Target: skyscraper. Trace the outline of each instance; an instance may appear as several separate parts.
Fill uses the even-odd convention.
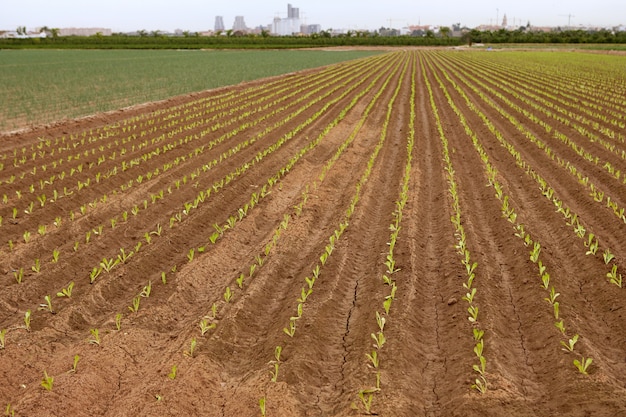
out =
[[[290,4],[287,5],[288,9],[288,19],[299,19],[299,8],[295,8]]]
[[[247,29],[243,16],[236,16],[235,19],[233,26],[233,30],[236,31],[246,31]]]
[[[294,8],[290,3],[287,6],[288,11],[287,18],[275,18],[272,27],[272,33],[277,35],[284,36],[292,35],[300,32],[300,27],[299,8]]]
[[[216,16],[215,18],[215,22],[214,29],[216,32],[219,31],[224,31],[225,29],[224,23],[223,20],[223,16]]]

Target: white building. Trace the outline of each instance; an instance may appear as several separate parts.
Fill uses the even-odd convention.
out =
[[[93,36],[97,34],[104,36],[111,36],[113,31],[109,28],[60,28],[58,35],[61,36]]]
[[[301,25],[299,14],[299,8],[295,8],[288,4],[288,9],[287,18],[283,18],[275,17],[272,26],[271,34],[282,36],[287,36],[295,34],[300,33]]]

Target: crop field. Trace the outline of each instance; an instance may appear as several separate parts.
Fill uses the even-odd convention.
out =
[[[481,52],[415,49],[392,52],[176,98],[115,113],[0,136],[0,408],[14,416],[349,416],[373,414],[388,416],[626,416],[626,147],[626,61],[625,57],[563,52]]]
[[[0,131],[53,122],[63,118],[72,118],[90,115],[97,112],[109,111],[150,101],[161,100],[177,95],[200,91],[339,62],[375,54],[371,51],[227,51],[83,50],[1,50],[0,58]]]

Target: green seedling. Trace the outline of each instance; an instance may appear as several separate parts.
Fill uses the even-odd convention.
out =
[[[275,350],[274,355],[275,360],[269,363],[273,365],[273,369],[274,370],[270,371],[271,377],[271,381],[273,382],[277,382],[278,373],[279,369],[280,358],[282,350],[282,346],[276,346]]]
[[[312,290],[314,284],[316,279],[315,277],[309,278],[310,277],[305,277],[305,281],[306,281],[310,291],[311,290]]]
[[[542,282],[543,288],[547,290],[550,282],[550,274],[546,272],[541,275]]]
[[[303,286],[301,289],[301,295],[299,299],[298,300],[299,303],[305,303],[309,295],[311,295],[312,291],[312,289],[305,290],[305,289]]]
[[[376,319],[379,329],[381,333],[384,331],[384,328],[386,321],[385,317],[380,315],[380,314],[377,310],[376,315]]]
[[[208,323],[207,319],[202,319],[199,324],[201,331],[201,335],[203,336],[210,330],[215,328],[216,327],[216,323]]]
[[[487,386],[486,379],[481,374],[480,378],[476,378],[475,383],[471,385],[471,388],[476,390],[482,394],[485,394],[487,390]]]
[[[486,364],[486,360],[484,356],[479,356],[480,365],[474,364],[473,366],[473,370],[480,374],[482,377],[485,373]]]
[[[41,382],[41,385],[45,390],[50,391],[52,390],[54,378],[53,377],[48,375],[46,371],[44,369],[44,376]]]
[[[57,297],[64,297],[71,298],[72,293],[74,285],[74,283],[73,281],[69,283],[67,287],[62,289],[61,292],[57,292]]]
[[[541,245],[537,242],[535,242],[533,248],[533,249],[530,253],[530,259],[533,263],[537,263],[541,250]]]
[[[473,323],[477,321],[478,312],[479,310],[478,306],[471,305],[467,310],[470,315],[468,318],[469,321]]]
[[[194,352],[197,345],[197,341],[196,338],[192,338],[191,341],[189,350],[184,352],[185,355],[190,357],[193,358],[194,356]]]
[[[387,275],[383,275],[382,280],[383,278],[383,283],[387,285],[391,285],[393,281],[393,280],[390,279]]]
[[[100,266],[105,272],[109,273],[115,266],[119,264],[120,260],[111,258],[112,259],[102,258],[104,259],[100,262]]]
[[[173,365],[170,372],[169,371],[168,378],[172,380],[173,380],[176,378],[177,374],[177,365]]]
[[[213,303],[211,307],[211,316],[208,318],[215,319],[216,319],[217,313],[217,303]]]
[[[384,263],[387,267],[387,273],[391,275],[396,272],[400,271],[400,269],[395,267],[395,261],[392,255],[388,254]]]
[[[562,334],[565,335],[565,327],[564,322],[562,319],[556,322],[555,323],[555,327],[557,327]]]
[[[22,282],[24,274],[24,272],[23,268],[19,268],[18,270],[13,272],[15,278],[18,284],[19,284]]]
[[[266,399],[267,398],[263,397],[259,399],[259,405],[261,413],[261,416],[264,417],[266,416]]]
[[[236,280],[236,282],[238,286],[240,289],[243,288],[243,282],[245,277],[243,273],[241,273],[239,277]]]
[[[30,327],[31,321],[31,310],[27,310],[25,314],[24,319],[25,329],[28,331],[32,330],[31,329],[31,325]]]
[[[479,341],[483,339],[484,335],[484,332],[485,331],[474,328],[473,331],[474,339],[475,341]]]
[[[147,298],[150,296],[151,292],[151,282],[150,280],[146,286],[144,286],[144,287],[139,295],[142,297]]]
[[[59,259],[60,251],[54,248],[52,258],[52,263],[57,263]]]
[[[377,388],[370,388],[368,389],[363,389],[358,392],[358,396],[361,401],[361,405],[362,405],[367,415],[372,415],[371,409],[373,400],[374,393],[380,390]]]
[[[73,360],[73,364],[71,369],[67,372],[72,373],[76,373],[77,369],[77,366],[80,359],[80,357],[79,355],[75,355]]]
[[[35,259],[35,263],[31,268],[32,271],[36,273],[39,273],[41,270],[41,266],[40,261],[39,259]]]
[[[125,264],[134,254],[133,250],[127,253],[125,252],[124,248],[120,248],[120,254],[117,255],[117,260],[123,264]]]
[[[387,296],[383,302],[383,307],[385,311],[386,314],[389,314],[390,309],[393,299],[392,297],[388,296]]]
[[[385,344],[386,340],[386,339],[383,333],[379,331],[375,334],[376,333],[371,333],[371,337],[375,340],[375,344],[373,346],[378,349],[381,349],[384,344]]]
[[[480,358],[482,355],[484,347],[484,339],[480,339],[476,344],[473,350],[476,355],[476,356]]]
[[[609,278],[610,283],[614,284],[621,288],[622,286],[622,275],[617,273],[617,265],[614,264],[610,272],[606,274],[607,278]]]
[[[588,373],[588,369],[591,364],[594,360],[592,358],[588,358],[582,357],[580,361],[578,360],[574,360],[573,362],[576,367],[579,371],[581,373],[585,375],[589,374]]]
[[[303,304],[301,303],[299,303],[297,307],[297,315],[293,317],[290,317],[290,320],[297,320],[302,317],[303,311]]]
[[[557,301],[552,304],[553,306],[553,310],[555,319],[558,320],[559,318],[559,302]]]
[[[166,274],[165,272],[161,272],[161,280],[163,284],[166,284],[167,282]]]
[[[121,313],[117,313],[115,317],[115,322],[116,330],[119,331],[120,331],[121,327],[121,320],[123,316]]]
[[[326,265],[325,264],[328,258],[328,254],[329,253],[325,252],[320,256],[320,261],[322,265]]]
[[[369,360],[372,363],[373,367],[377,369],[379,366],[379,360],[377,352],[377,350],[373,350],[371,354],[366,354],[366,356]]]
[[[94,344],[98,346],[100,346],[100,342],[101,342],[99,334],[99,330],[96,328],[92,329],[90,329],[91,338],[88,340],[89,344]]]
[[[5,348],[5,344],[6,338],[5,340],[7,329],[3,329],[1,330],[0,331],[0,349],[4,349]]]
[[[293,337],[295,333],[296,327],[296,320],[291,319],[289,324],[289,328],[283,328],[283,330],[288,336]]]
[[[191,262],[192,262],[195,256],[195,249],[191,248],[193,249],[190,249],[187,255],[188,261]]]
[[[134,313],[137,313],[139,309],[141,297],[141,294],[140,294],[136,296],[135,296],[132,301],[132,305],[128,307],[129,310]]]
[[[606,265],[608,265],[611,260],[614,259],[614,256],[608,248],[603,252],[603,258]]]
[[[554,305],[556,298],[561,294],[556,292],[554,287],[551,287],[550,293],[549,297],[543,298],[551,304]]]
[[[229,303],[232,298],[233,294],[230,288],[231,287],[226,287],[224,294],[224,298],[227,303]]]
[[[579,338],[579,334],[575,334],[572,338],[568,339],[567,344],[564,340],[560,342],[564,349],[565,350],[569,352],[573,352],[575,344],[576,344]]]
[[[45,303],[39,305],[39,310],[46,310],[52,313],[54,313],[53,309],[52,308],[50,295],[47,295],[44,297]]]
[[[476,288],[472,288],[470,292],[467,293],[461,298],[471,304],[473,303],[473,300],[477,290]]]
[[[8,403],[6,408],[5,411],[5,416],[10,417],[14,417],[15,415],[15,411],[12,407],[10,403]]]

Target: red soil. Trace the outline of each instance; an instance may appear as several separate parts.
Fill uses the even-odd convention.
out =
[[[394,53],[174,99],[127,110],[20,132],[0,138],[0,197],[6,193],[8,201],[0,204],[0,287],[0,329],[6,329],[6,347],[0,351],[0,405],[8,403],[18,416],[84,416],[155,415],[260,416],[259,398],[267,398],[267,416],[349,416],[364,413],[357,392],[375,385],[375,372],[367,358],[389,288],[382,282],[393,214],[399,199],[414,105],[414,143],[408,196],[395,249],[397,292],[384,326],[385,344],[380,350],[380,391],[373,395],[372,411],[387,416],[626,416],[626,298],[622,289],[608,282],[602,256],[585,256],[587,249],[533,180],[497,140],[444,75],[448,75],[565,203],[616,257],[613,262],[621,272],[626,258],[625,223],[592,198],[577,178],[556,163],[462,81],[469,75],[483,77],[476,66],[466,66],[462,53],[414,52]],[[561,336],[528,248],[502,213],[479,156],[437,81],[437,76],[482,144],[525,230],[542,245],[541,258],[558,293],[567,336]],[[426,81],[430,82],[455,173],[462,219],[472,260],[477,262],[475,303],[481,308],[477,325],[469,323],[463,285],[468,276],[457,252],[442,144]],[[624,185],[507,106],[503,100],[484,93],[579,170],[623,208],[626,204]],[[624,161],[563,124],[536,114],[597,156],[624,170]],[[487,391],[483,395],[470,387],[477,377],[472,328],[484,329]],[[298,299],[317,264],[321,270],[291,338],[283,331],[297,311]],[[318,259],[343,220],[358,188],[360,197],[346,228],[324,266]],[[90,283],[90,271],[102,261],[132,250],[141,241],[140,251]],[[239,219],[238,213],[265,184],[268,194]],[[581,375],[571,362],[583,356],[594,358],[588,375]],[[270,381],[276,345],[282,347],[277,382]],[[574,353],[565,352],[560,342],[576,334],[581,336]],[[383,140],[368,177],[362,177],[378,142]],[[45,372],[55,378],[51,392],[39,385]],[[72,281],[76,283],[71,298],[54,296]],[[194,208],[187,206],[202,190],[212,192]],[[534,113],[530,106],[502,89],[507,99]],[[50,294],[54,313],[38,308]],[[283,137],[288,140],[265,156],[262,152]],[[24,329],[25,311],[32,310],[31,331]],[[91,343],[90,329],[99,329],[100,345]],[[213,245],[214,223],[225,229]],[[216,325],[201,336],[200,321]],[[346,146],[334,164],[324,169],[345,142]],[[128,309],[143,290],[137,313]],[[75,354],[80,356],[76,372],[69,372]],[[19,161],[23,149],[27,160],[14,166],[14,150]],[[415,102],[411,101],[411,80],[416,80]],[[117,313],[123,314],[119,332],[114,322]],[[229,303],[223,297],[228,286],[233,294]],[[59,251],[59,263],[51,263],[54,249]],[[61,195],[73,193],[52,202],[54,189]],[[13,274],[24,268],[21,285]],[[47,225],[45,236],[37,234],[39,225]],[[30,268],[40,258],[41,272]],[[280,172],[294,156],[295,165]],[[245,274],[241,289],[235,280]],[[36,197],[46,194],[44,207]],[[167,377],[176,365],[176,378]]]

